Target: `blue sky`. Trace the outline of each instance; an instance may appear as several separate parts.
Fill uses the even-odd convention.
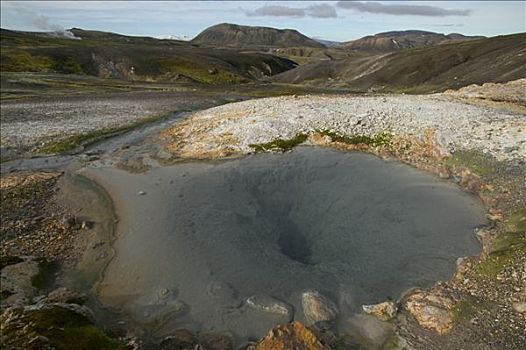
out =
[[[222,22],[296,29],[308,36],[339,41],[351,40],[367,35],[390,30],[419,29],[446,33],[457,32],[470,35],[483,35],[490,36],[521,32],[526,32],[526,1],[348,1],[153,1],[7,1],[1,0],[1,27],[9,29],[43,31],[75,27],[134,35],[152,36],[156,37],[172,35],[193,37],[206,27]]]

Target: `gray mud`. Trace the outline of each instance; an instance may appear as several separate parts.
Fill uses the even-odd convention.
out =
[[[387,162],[370,155],[301,146],[293,152],[280,155],[265,154],[221,162],[191,162],[156,168],[140,174],[129,173],[113,167],[87,169],[83,174],[99,182],[112,196],[119,218],[118,237],[114,245],[116,255],[109,265],[99,289],[99,299],[105,306],[122,311],[158,335],[168,334],[175,329],[230,331],[238,341],[262,337],[274,324],[290,321],[286,315],[269,313],[249,306],[245,301],[249,296],[265,294],[293,306],[295,320],[304,321],[300,298],[305,289],[317,289],[335,301],[340,309],[339,327],[349,328],[349,319],[362,305],[396,298],[410,287],[429,287],[439,280],[447,280],[453,275],[456,258],[476,254],[481,250],[473,235],[473,228],[485,224],[483,207],[477,199],[446,182],[397,162]]]

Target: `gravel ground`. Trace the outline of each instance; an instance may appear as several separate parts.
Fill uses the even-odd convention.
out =
[[[2,141],[2,154],[26,152],[33,152],[47,142],[56,142],[71,136],[84,134],[103,129],[125,126],[142,120],[176,111],[206,108],[217,104],[227,99],[224,94],[211,94],[192,92],[130,92],[126,93],[111,93],[102,95],[66,96],[62,98],[50,98],[34,99],[30,101],[2,101],[0,118],[2,125],[0,136]]]
[[[440,95],[430,96],[371,96],[367,97],[345,96],[308,96],[280,97],[246,101],[220,106],[193,114],[188,120],[166,132],[165,135],[172,135],[176,136],[169,148],[179,156],[194,158],[206,158],[217,154],[234,153],[246,154],[254,150],[249,145],[267,142],[277,138],[289,139],[302,132],[310,132],[321,129],[328,129],[344,135],[373,135],[384,132],[389,132],[396,136],[422,135],[426,129],[435,129],[439,148],[450,153],[460,149],[475,149],[494,156],[500,160],[524,160],[526,156],[526,119],[525,115],[487,107],[472,105],[452,100],[450,96]],[[216,152],[223,149],[227,152]]]

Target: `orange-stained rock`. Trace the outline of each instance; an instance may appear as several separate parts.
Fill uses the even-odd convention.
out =
[[[437,291],[435,293],[423,291],[418,291],[408,297],[406,303],[406,308],[419,324],[423,328],[434,330],[440,334],[444,334],[449,332],[453,326],[453,320],[451,310],[455,302]]]
[[[329,350],[329,347],[323,345],[312,331],[299,322],[291,322],[293,323],[278,326],[271,330],[267,335],[255,348],[257,350],[288,350],[292,349],[301,350]]]

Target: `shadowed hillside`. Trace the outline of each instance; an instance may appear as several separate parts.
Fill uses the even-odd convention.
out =
[[[526,77],[526,33],[470,41],[404,50],[386,54],[379,54],[358,58],[318,62],[301,66],[271,78],[276,82],[317,84],[321,86],[348,87],[358,91],[433,92],[475,84],[490,82],[504,82]]]
[[[341,44],[343,48],[354,50],[373,51],[381,51],[385,52],[417,47],[427,46],[455,42],[480,39],[485,38],[482,36],[466,36],[454,33],[446,35],[445,34],[416,30],[409,30],[405,31],[394,31],[382,33],[364,37],[360,39]]]
[[[295,30],[287,29],[282,30],[273,28],[245,26],[223,23],[207,28],[191,41],[194,44],[214,46],[247,47],[308,47],[321,48],[325,47],[323,44],[304,35]]]
[[[73,74],[142,81],[172,81],[195,82],[211,84],[220,83],[238,83],[273,75],[295,67],[296,63],[288,59],[264,53],[240,53],[229,49],[217,48],[199,48],[187,42],[140,37],[132,37],[109,33],[76,29],[70,31],[82,40],[53,37],[44,33],[35,33],[17,32],[1,29],[1,72],[37,72]]]

